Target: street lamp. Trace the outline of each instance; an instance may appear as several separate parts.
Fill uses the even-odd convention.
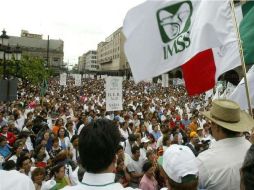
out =
[[[0,39],[0,45],[7,46],[9,41],[9,36],[6,35],[6,31],[4,30],[3,29],[2,34],[0,37],[1,41]]]
[[[3,66],[3,80],[0,81],[0,86],[1,90],[0,95],[0,100],[2,100],[6,101],[16,99],[15,95],[12,94],[17,94],[17,81],[16,79],[12,80],[10,80],[10,75],[8,72],[7,67],[17,66],[16,67],[16,75],[17,77],[18,67],[18,63],[21,59],[21,49],[18,45],[14,48],[10,47],[9,42],[9,36],[7,35],[5,30],[3,30],[1,35],[0,38],[0,65]],[[10,61],[14,59],[14,64]]]

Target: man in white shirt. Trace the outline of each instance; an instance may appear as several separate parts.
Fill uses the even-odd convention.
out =
[[[240,190],[240,175],[239,171],[242,165],[245,155],[251,144],[250,142],[246,140],[244,136],[242,136],[242,132],[250,130],[254,125],[254,120],[245,112],[240,110],[240,108],[238,104],[230,100],[222,99],[212,101],[212,106],[211,111],[205,112],[202,114],[206,117],[212,122],[211,126],[212,134],[216,141],[212,145],[209,149],[200,154],[197,158],[199,167],[199,188],[203,189],[212,190]]]
[[[139,183],[144,174],[142,170],[143,165],[145,161],[145,159],[140,156],[140,151],[139,147],[135,146],[131,148],[132,154],[132,158],[130,162],[127,166],[128,172],[130,172],[131,179],[130,186],[136,188],[139,186]]]
[[[120,133],[118,128],[114,125],[113,121],[105,119],[99,119],[94,122],[89,123],[85,128],[81,131],[79,139],[79,145],[80,161],[82,165],[86,171],[84,175],[83,179],[81,183],[75,186],[71,187],[65,187],[64,190],[94,190],[98,189],[103,190],[120,190],[125,188],[119,183],[115,183],[115,174],[112,172],[115,170],[116,160],[116,153],[120,140]],[[130,187],[126,189],[131,189]]]
[[[3,190],[35,190],[35,187],[31,179],[27,176],[26,175],[19,172],[15,170],[8,171],[0,170],[0,178],[1,180],[0,185],[0,189]]]

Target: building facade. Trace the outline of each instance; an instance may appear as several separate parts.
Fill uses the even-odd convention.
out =
[[[48,39],[43,39],[42,35],[29,33],[28,31],[23,30],[21,31],[21,35],[20,37],[14,36],[10,36],[9,42],[10,46],[16,46],[17,44],[21,47],[22,53],[22,55],[27,55],[29,56],[42,58],[48,66],[56,70],[58,70],[64,67],[65,66],[63,61],[64,57],[64,49],[63,51],[64,45],[64,41],[62,40],[56,40],[52,39],[46,40]]]
[[[122,31],[122,27],[113,32],[109,37],[105,38],[105,42],[100,42],[97,46],[97,62],[101,67],[101,73],[115,75],[126,75],[128,71],[130,73],[129,68],[127,60],[124,51],[124,44],[125,38]]]
[[[81,56],[79,57],[78,68],[79,72],[83,73],[96,72],[100,71],[100,66],[97,62],[97,52],[95,50],[91,50],[85,53]]]
[[[78,70],[80,73],[84,72],[85,66],[85,54],[83,54],[83,55],[78,57]]]

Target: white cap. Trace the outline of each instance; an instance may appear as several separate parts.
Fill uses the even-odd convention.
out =
[[[150,141],[147,137],[143,137],[141,140],[141,143],[146,143]]]
[[[198,166],[195,155],[193,153],[188,146],[178,145],[174,144],[169,147],[166,151],[163,156],[163,164],[162,164],[164,171],[165,171],[169,178],[178,183],[182,183],[182,178],[188,175],[194,175],[198,176]]]

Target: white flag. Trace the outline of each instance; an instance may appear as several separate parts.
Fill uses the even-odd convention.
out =
[[[217,1],[201,0],[182,1],[170,0],[149,0],[144,3],[130,10],[126,15],[123,26],[123,31],[126,38],[125,47],[125,52],[133,74],[134,78],[136,82],[156,76],[183,65],[199,54],[203,53],[207,50],[214,48],[220,48],[220,50],[225,47],[231,46],[237,50],[237,38],[234,27],[229,0],[221,0]],[[219,62],[216,57],[218,50],[214,50],[210,57],[214,56],[213,62],[214,68],[213,79],[226,70],[231,69],[240,64],[238,61],[236,65],[228,62],[222,69],[217,68]],[[205,63],[201,67],[199,65],[196,70],[206,67]],[[208,88],[212,88],[214,84],[210,85]],[[226,48],[223,52],[229,52]],[[185,81],[186,86],[190,84]],[[199,86],[195,85],[196,89]]]
[[[61,75],[60,73],[60,85],[62,86],[66,86],[66,82],[67,74],[66,73],[62,73]]]
[[[118,111],[123,109],[122,102],[122,84],[123,78],[121,77],[107,77],[106,80],[106,111]]]
[[[235,89],[229,97],[229,99],[230,99],[236,102],[240,105],[241,109],[246,110],[249,108],[248,105],[247,98],[246,94],[245,85],[244,79],[242,79]],[[252,66],[249,70],[247,74],[247,77],[249,88],[250,97],[251,101],[251,107],[254,108],[254,66]]]
[[[81,86],[82,84],[81,74],[75,74],[75,86]]]

